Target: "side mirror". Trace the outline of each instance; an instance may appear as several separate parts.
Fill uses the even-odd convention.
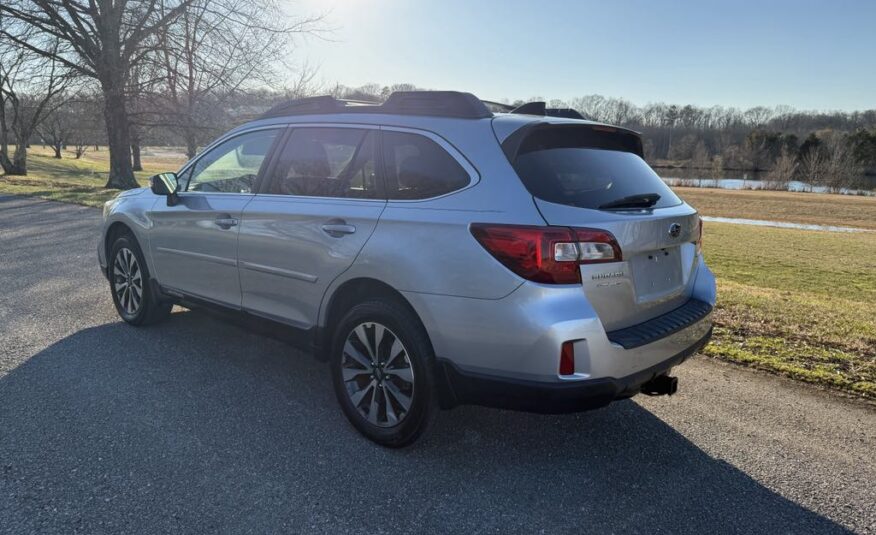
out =
[[[152,192],[157,195],[167,196],[167,205],[172,206],[176,204],[178,199],[177,194],[179,186],[176,174],[171,172],[154,175],[150,179],[150,187]]]

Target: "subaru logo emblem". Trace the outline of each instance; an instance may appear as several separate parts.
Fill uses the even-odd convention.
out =
[[[671,238],[677,238],[680,236],[682,228],[680,224],[676,223],[672,223],[669,228],[668,233]]]

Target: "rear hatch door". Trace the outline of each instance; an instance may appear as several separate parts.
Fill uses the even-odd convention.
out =
[[[513,135],[503,145],[519,177],[533,195],[535,203],[548,225],[601,229],[611,232],[621,247],[622,261],[581,265],[583,290],[608,331],[635,325],[670,311],[687,301],[696,264],[696,241],[699,234],[699,218],[695,211],[678,198],[641,157],[641,142],[637,134],[623,129],[581,123],[572,125],[541,124],[527,129],[515,140]]]

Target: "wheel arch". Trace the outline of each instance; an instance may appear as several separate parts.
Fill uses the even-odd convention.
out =
[[[111,248],[116,239],[125,234],[129,234],[136,240],[136,236],[132,228],[127,224],[121,221],[114,221],[107,229],[103,244],[105,256],[107,260],[107,269],[108,271],[111,264],[110,258]]]
[[[435,354],[432,336],[426,326],[421,315],[410,301],[399,291],[383,281],[368,277],[358,277],[343,282],[324,300],[324,304],[321,308],[321,318],[320,327],[317,331],[315,357],[327,362],[331,346],[331,337],[335,327],[352,304],[374,298],[393,300],[406,308],[423,328],[432,353]],[[437,360],[433,362],[439,407],[450,408],[459,404],[443,368]]]
[[[317,344],[318,349],[317,356],[322,360],[327,360],[329,349],[331,345],[331,337],[335,327],[348,309],[355,304],[371,299],[387,299],[398,303],[408,309],[413,316],[423,327],[431,346],[431,341],[428,330],[413,305],[405,298],[403,294],[385,282],[369,277],[358,277],[343,282],[327,296],[321,309],[321,318]]]

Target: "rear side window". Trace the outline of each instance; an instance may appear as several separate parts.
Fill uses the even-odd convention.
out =
[[[380,198],[376,168],[376,131],[361,129],[339,128],[298,128],[292,132],[283,150],[280,161],[268,189],[267,193],[287,195],[349,198]]]
[[[462,166],[438,144],[424,136],[410,133],[383,131],[383,142],[384,162],[386,174],[387,195],[389,199],[423,199],[443,195],[466,187],[470,181],[470,176]]]
[[[639,196],[657,194],[660,198],[650,207],[659,208],[678,205],[682,202],[640,156],[624,149],[624,140],[613,140],[620,134],[566,128],[532,132],[522,143],[513,164],[521,180],[533,196],[546,201],[585,208],[597,209],[616,203],[622,199],[633,199]]]

